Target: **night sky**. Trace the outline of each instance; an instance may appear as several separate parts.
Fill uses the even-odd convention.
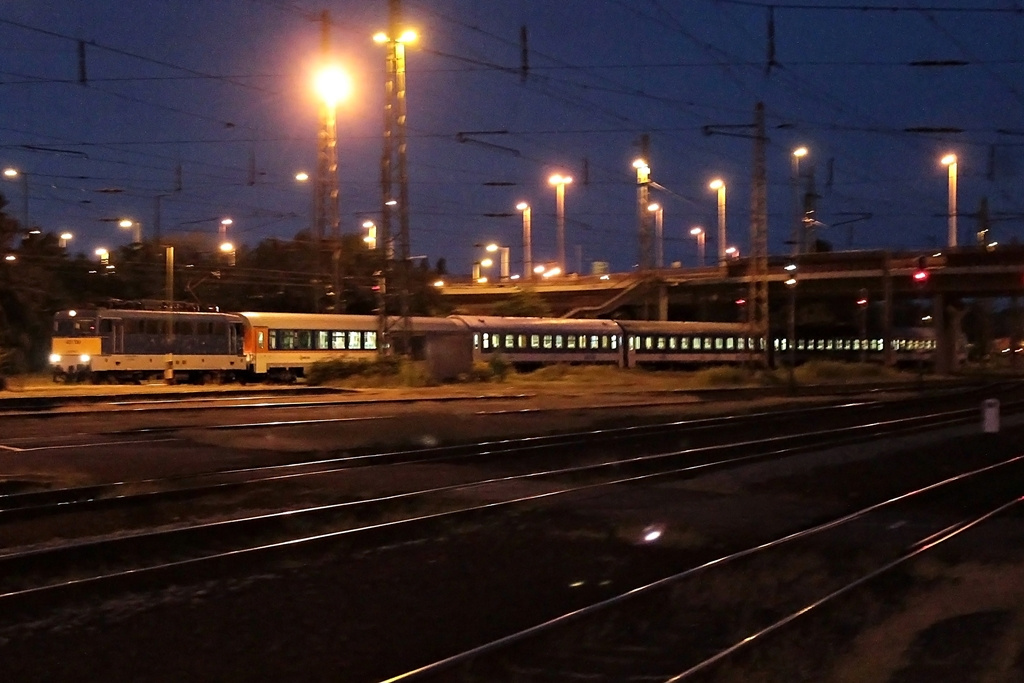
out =
[[[768,2],[733,0],[405,0],[405,23],[421,35],[408,52],[409,163],[412,254],[447,259],[450,272],[467,273],[482,251],[473,245],[493,241],[512,246],[513,271],[521,261],[521,220],[514,207],[522,199],[533,204],[534,260],[555,258],[555,196],[546,179],[555,171],[575,177],[566,194],[568,267],[588,272],[591,261],[608,261],[616,272],[637,264],[635,159],[641,134],[650,134],[652,179],[666,190],[652,195],[665,206],[665,261],[696,265],[693,225],[714,229],[716,204],[707,182],[719,175],[728,183],[728,242],[748,253],[752,147],[749,128],[757,101],[766,103],[769,250],[786,254],[795,212],[791,150],[805,144],[811,152],[800,164],[806,183],[813,172],[821,237],[838,248],[934,249],[946,244],[947,174],[939,159],[947,151],[959,155],[959,244],[974,244],[978,207],[985,197],[993,220],[988,240],[1009,243],[1024,236],[1024,77],[1024,3],[1008,0],[904,0]],[[0,165],[28,172],[29,222],[51,232],[73,231],[72,252],[86,252],[131,241],[113,220],[133,217],[151,238],[158,195],[162,233],[215,232],[222,216],[234,219],[229,237],[250,247],[267,237],[290,238],[311,224],[311,188],[292,177],[315,166],[317,107],[310,84],[320,48],[319,11],[330,11],[334,52],[354,79],[354,94],[338,114],[342,231],[353,233],[378,212],[385,51],[370,36],[387,25],[387,0],[336,1],[325,5],[304,0],[89,0],[0,0]],[[25,183],[3,178],[0,190],[20,220]],[[527,27],[530,72],[522,79],[520,32]],[[79,41],[85,41],[85,83],[80,83]]]

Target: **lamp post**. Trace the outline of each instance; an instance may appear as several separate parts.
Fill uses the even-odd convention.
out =
[[[726,254],[729,258],[734,260],[739,258],[739,252],[738,248],[734,246],[731,246],[726,249]]]
[[[142,241],[142,226],[140,222],[129,219],[123,219],[118,222],[119,227],[132,230],[132,244],[140,244]]]
[[[100,247],[96,249],[94,253],[100,259],[100,264],[105,266],[109,264],[109,251],[105,248]]]
[[[690,230],[690,234],[695,237],[697,242],[699,263],[700,267],[704,267],[705,263],[705,232],[701,226],[695,226]]]
[[[645,158],[637,158],[632,164],[636,171],[637,193],[636,205],[638,225],[639,251],[638,266],[643,271],[651,267],[651,247],[649,199],[650,195],[651,169],[649,164]]]
[[[59,236],[59,247],[63,249],[67,247],[68,242],[73,239],[73,234],[70,232],[62,232]]]
[[[490,253],[498,252],[500,260],[500,277],[502,281],[509,279],[510,275],[510,247],[491,243],[486,246],[485,250]]]
[[[554,174],[549,179],[549,183],[555,186],[556,192],[557,247],[558,263],[558,267],[561,273],[565,273],[565,185],[572,183],[572,178],[568,176],[564,176],[560,174]]]
[[[950,153],[945,155],[941,160],[942,164],[948,167],[948,247],[957,247],[957,183],[958,159],[955,154]]]
[[[791,183],[793,188],[794,204],[794,222],[791,235],[792,253],[798,254],[805,250],[805,237],[803,227],[803,213],[800,198],[800,160],[808,154],[808,149],[802,146],[793,150],[791,155],[792,165]]]
[[[717,208],[718,228],[717,232],[718,240],[718,262],[720,267],[725,267],[726,233],[726,185],[722,179],[715,179],[709,183],[709,188],[717,191]]]
[[[314,238],[317,247],[318,261],[320,243],[329,229],[332,242],[332,287],[335,313],[340,313],[342,308],[340,266],[340,219],[337,144],[337,107],[340,101],[348,97],[351,91],[351,80],[338,66],[330,65],[321,69],[315,80],[316,90],[321,99],[320,129],[318,134],[317,162],[315,191]]]
[[[377,246],[377,226],[373,221],[367,220],[362,223],[362,227],[367,230],[367,234],[363,237],[363,241],[367,244],[368,249],[372,250],[376,250]]]
[[[655,215],[655,268],[662,268],[664,261],[663,217],[663,207],[657,203],[652,203],[647,206],[647,210]]]
[[[523,215],[522,239],[523,243],[523,271],[525,276],[529,279],[533,279],[534,275],[533,269],[532,250],[532,213],[530,205],[525,202],[520,202],[515,206]]]
[[[796,388],[796,376],[794,372],[797,366],[797,263],[787,263],[784,270],[790,275],[785,281],[785,287],[790,293],[790,310],[788,310],[788,324],[786,328],[786,351],[790,359],[790,388]]]
[[[28,173],[19,170],[12,167],[4,168],[3,175],[10,179],[20,178],[22,193],[22,214],[23,228],[27,231],[30,229],[29,224],[29,202],[28,179]]]

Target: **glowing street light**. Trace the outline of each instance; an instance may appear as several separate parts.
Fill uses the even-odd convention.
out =
[[[352,82],[350,77],[339,67],[335,65],[327,65],[317,72],[314,78],[315,91],[324,103],[330,108],[335,108],[340,102],[346,100],[352,93]]]
[[[377,226],[373,221],[367,220],[362,223],[362,227],[367,230],[367,234],[363,238],[363,240],[367,245],[369,249],[374,250],[377,248]]]
[[[709,188],[717,191],[718,243],[718,258],[719,266],[724,267],[725,263],[726,233],[726,183],[721,179],[715,179],[709,183]]]
[[[809,154],[807,147],[802,146],[792,150],[792,171],[791,180],[793,188],[794,202],[794,223],[791,235],[792,253],[797,254],[803,252],[805,239],[804,230],[803,212],[800,199],[800,160]]]
[[[690,234],[695,237],[697,241],[699,260],[699,264],[702,268],[705,264],[705,244],[706,234],[703,228],[699,226],[696,226],[690,229]]]
[[[565,268],[565,185],[572,183],[572,177],[559,174],[554,174],[549,179],[549,183],[556,187],[556,206],[558,267],[560,272],[564,272]]]
[[[109,265],[109,251],[105,248],[100,247],[96,249],[94,253],[99,259],[102,265]]]
[[[647,206],[647,210],[655,215],[655,268],[663,268],[664,258],[663,217],[664,209],[659,203],[652,203]]]
[[[134,221],[130,219],[123,219],[118,222],[119,227],[123,229],[132,229],[132,244],[138,244],[142,242],[142,234],[141,236],[142,225],[138,221]]]
[[[73,239],[73,234],[70,232],[62,232],[59,236],[59,248],[66,248],[69,241]]]
[[[28,173],[24,172],[12,167],[8,167],[3,170],[4,177],[10,179],[20,178],[21,184],[23,205],[22,208],[22,214],[23,228],[29,231],[29,203],[28,180]]]
[[[510,275],[510,247],[506,246],[501,246],[495,243],[486,245],[485,250],[490,253],[498,252],[500,260],[500,278],[504,280],[508,279]],[[489,262],[492,259],[484,259]]]
[[[957,183],[958,159],[955,154],[950,153],[942,157],[941,163],[948,167],[948,247],[957,247]]]
[[[523,215],[523,268],[528,278],[532,278],[533,265],[532,256],[532,213],[530,205],[526,202],[519,202],[516,207]]]

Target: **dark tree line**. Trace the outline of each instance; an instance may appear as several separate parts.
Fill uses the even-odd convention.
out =
[[[234,254],[219,252],[213,242],[184,237],[124,246],[112,251],[105,265],[96,255],[73,255],[60,246],[58,235],[40,228],[32,233],[6,211],[7,199],[0,198],[0,376],[46,367],[52,317],[57,310],[107,305],[163,306],[167,300],[167,246],[173,246],[173,299],[176,305],[202,310],[304,312],[375,314],[383,302],[388,315],[399,312],[403,281],[407,283],[409,310],[412,315],[447,314],[434,283],[445,272],[443,259],[433,268],[425,261],[412,262],[404,273],[399,263],[385,264],[379,250],[369,250],[357,235],[346,235],[336,243],[327,240],[317,243],[302,231],[290,240],[268,238],[250,249],[241,245]]]

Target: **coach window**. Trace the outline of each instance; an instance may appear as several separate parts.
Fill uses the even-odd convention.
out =
[[[620,344],[620,339],[618,335],[611,335],[611,341],[612,349],[618,349]]]
[[[543,335],[543,348],[546,350],[550,350],[553,346],[553,335]]]
[[[666,346],[666,342],[664,337],[659,336],[656,341],[657,350],[661,351],[665,350]]]
[[[692,346],[694,350],[701,350],[702,347],[701,342],[701,338],[699,337],[694,337],[692,340]]]
[[[535,334],[530,336],[530,349],[540,349],[540,336]]]
[[[598,335],[591,335],[590,340],[590,349],[595,350],[599,349],[600,347],[599,339]]]
[[[357,350],[361,349],[361,337],[360,332],[356,331],[348,331],[348,349],[353,350]]]
[[[728,350],[734,350],[735,346],[735,338],[731,337],[727,337],[725,341],[727,351]]]
[[[563,349],[564,345],[564,339],[563,335],[555,335],[554,340],[554,344],[555,348],[559,350]]]
[[[567,349],[576,349],[576,337],[573,335],[567,335]]]
[[[326,331],[316,331],[316,349],[321,350],[326,350],[330,348],[329,341],[329,333]]]
[[[377,349],[377,331],[368,331],[364,333],[364,341],[363,348],[367,350],[373,350]]]
[[[482,338],[482,346],[483,350],[490,350],[490,333],[483,333]]]
[[[341,331],[333,331],[331,334],[331,348],[335,350],[345,350],[345,333]]]
[[[515,345],[515,336],[510,334],[505,334],[504,344],[505,348],[510,349],[514,349]]]
[[[612,345],[612,340],[614,338],[610,335],[603,335],[601,339],[602,341],[602,349],[614,348]]]
[[[644,337],[643,338],[643,348],[646,350],[651,350],[653,347],[653,339],[649,335]]]
[[[715,350],[722,350],[724,346],[724,340],[720,337],[715,337],[714,340],[714,346]]]

